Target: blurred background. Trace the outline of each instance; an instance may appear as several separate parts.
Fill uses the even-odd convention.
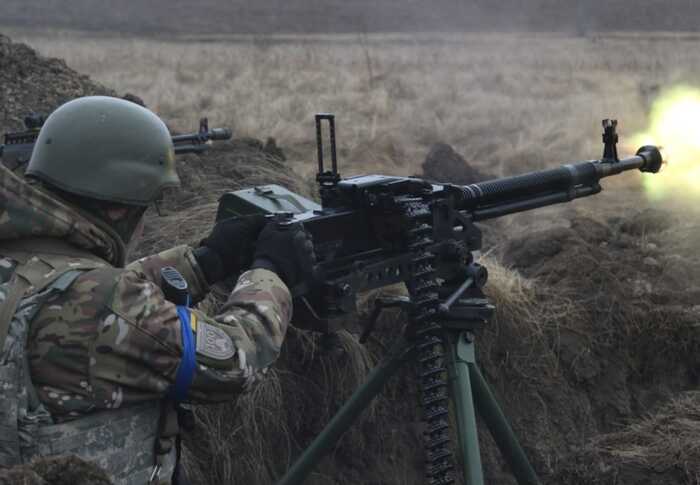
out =
[[[521,0],[503,0],[495,2],[483,0],[435,0],[428,2],[417,0],[285,0],[265,0],[252,3],[239,0],[201,0],[196,2],[156,0],[141,2],[134,0],[74,0],[67,2],[40,0],[29,3],[18,0],[5,0],[2,23],[16,26],[118,31],[128,33],[262,33],[353,33],[363,31],[372,32],[537,31],[580,32],[590,29],[601,31],[631,31],[670,30],[697,31],[700,18],[696,3],[691,0]]]

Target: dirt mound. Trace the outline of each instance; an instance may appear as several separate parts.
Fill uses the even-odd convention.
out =
[[[69,68],[63,60],[42,57],[25,44],[12,42],[8,37],[0,35],[0,133],[24,128],[23,121],[25,116],[32,112],[48,114],[66,101],[77,97],[89,95],[115,95],[113,91],[97,83]]]
[[[568,228],[555,228],[511,239],[503,254],[504,262],[527,277],[556,290],[559,295],[576,303],[584,317],[573,331],[590,344],[590,355],[577,355],[575,368],[584,381],[600,375],[599,364],[587,370],[585,361],[595,359],[604,364],[611,356],[625,364],[625,384],[614,393],[625,393],[624,400],[629,402],[622,414],[603,421],[604,426],[613,426],[616,419],[653,404],[654,398],[636,395],[635,384],[655,386],[646,380],[657,378],[666,382],[655,390],[660,392],[667,385],[666,391],[694,385],[700,361],[695,354],[700,342],[693,329],[698,316],[696,308],[700,293],[697,283],[697,262],[693,252],[670,250],[668,241],[678,238],[679,225],[669,213],[648,209],[622,218],[612,218],[604,223],[585,217],[573,217]],[[614,373],[623,372],[619,367]]]
[[[483,174],[473,167],[458,153],[449,145],[444,143],[437,143],[432,145],[427,155],[425,160],[421,166],[423,171],[422,177],[433,181],[465,185],[474,183],[488,179],[493,177],[487,174]]]
[[[108,485],[112,483],[106,475],[98,466],[80,459],[74,456],[59,456],[55,457],[36,459],[26,465],[17,466],[9,469],[0,469],[0,485],[15,485],[19,484],[28,485]]]
[[[565,225],[510,238],[499,257],[529,283],[530,299],[527,307],[510,316],[508,300],[496,322],[497,332],[490,330],[484,335],[488,350],[481,355],[485,371],[497,388],[529,454],[548,483],[597,483],[614,484],[659,483],[694,483],[683,470],[688,470],[687,455],[660,445],[653,450],[667,467],[658,480],[647,477],[653,468],[624,454],[641,446],[640,437],[629,430],[644,429],[647,447],[666,441],[668,433],[663,427],[654,427],[645,416],[655,410],[675,422],[677,435],[693,435],[696,425],[674,412],[675,400],[681,391],[697,387],[700,370],[700,336],[697,331],[699,289],[697,258],[687,235],[692,229],[684,226],[669,213],[649,209],[601,221],[576,215]],[[608,454],[600,451],[605,443],[615,443]],[[672,242],[682,238],[686,245]],[[498,468],[499,459],[490,466]]]

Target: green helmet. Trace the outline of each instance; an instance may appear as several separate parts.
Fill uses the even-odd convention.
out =
[[[165,187],[178,186],[180,182],[175,169],[174,149],[170,133],[161,119],[149,110],[134,103],[118,98],[98,96],[75,99],[59,107],[46,120],[38,136],[26,173],[66,192],[100,200],[135,205],[147,205],[158,198]]]

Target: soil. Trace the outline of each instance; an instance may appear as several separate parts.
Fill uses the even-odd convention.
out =
[[[91,95],[115,95],[114,91],[94,82],[87,76],[78,73],[67,66],[63,60],[42,57],[27,45],[13,42],[7,37],[0,34],[0,133],[24,129],[23,119],[31,113],[47,115],[66,101],[82,96]]]
[[[448,181],[453,184],[466,185],[492,178],[495,178],[491,175],[483,174],[473,167],[458,153],[449,145],[445,143],[437,143],[432,145],[421,167],[423,171],[422,177],[432,181],[443,182]]]
[[[554,312],[537,328],[537,340],[516,338],[503,349],[497,346],[484,358],[486,370],[498,368],[494,381],[521,389],[525,396],[515,399],[509,387],[502,388],[506,410],[516,424],[527,423],[519,429],[525,446],[551,483],[697,483],[683,473],[666,473],[657,478],[643,447],[635,447],[639,437],[634,431],[652,413],[668,408],[683,393],[698,386],[700,335],[697,331],[699,288],[692,282],[697,281],[697,262],[694,252],[669,250],[669,241],[675,239],[683,224],[670,213],[652,208],[602,220],[581,216],[570,218],[568,227],[557,227],[508,238],[501,255],[504,263],[535,283],[535,297],[541,313]],[[619,449],[635,448],[642,458],[633,461],[604,447],[612,438]],[[661,449],[668,470],[685,467],[684,458]],[[543,375],[533,374],[548,352],[551,358],[548,365],[555,366]],[[647,425],[647,440],[663,439],[660,429]],[[690,450],[697,435],[690,433],[679,437]],[[514,370],[529,377],[516,384],[508,376]],[[523,357],[517,366],[503,365],[504,349],[511,363]],[[677,422],[684,422],[688,417],[676,413]],[[529,325],[526,317],[520,324]]]

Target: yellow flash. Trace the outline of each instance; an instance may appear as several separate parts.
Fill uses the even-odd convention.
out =
[[[633,140],[634,146],[653,145],[661,147],[666,163],[660,175],[644,174],[643,181],[646,192],[653,200],[673,195],[689,195],[700,196],[700,89],[687,86],[677,86],[662,93],[653,103],[650,115],[650,124],[647,130],[634,136]]]

